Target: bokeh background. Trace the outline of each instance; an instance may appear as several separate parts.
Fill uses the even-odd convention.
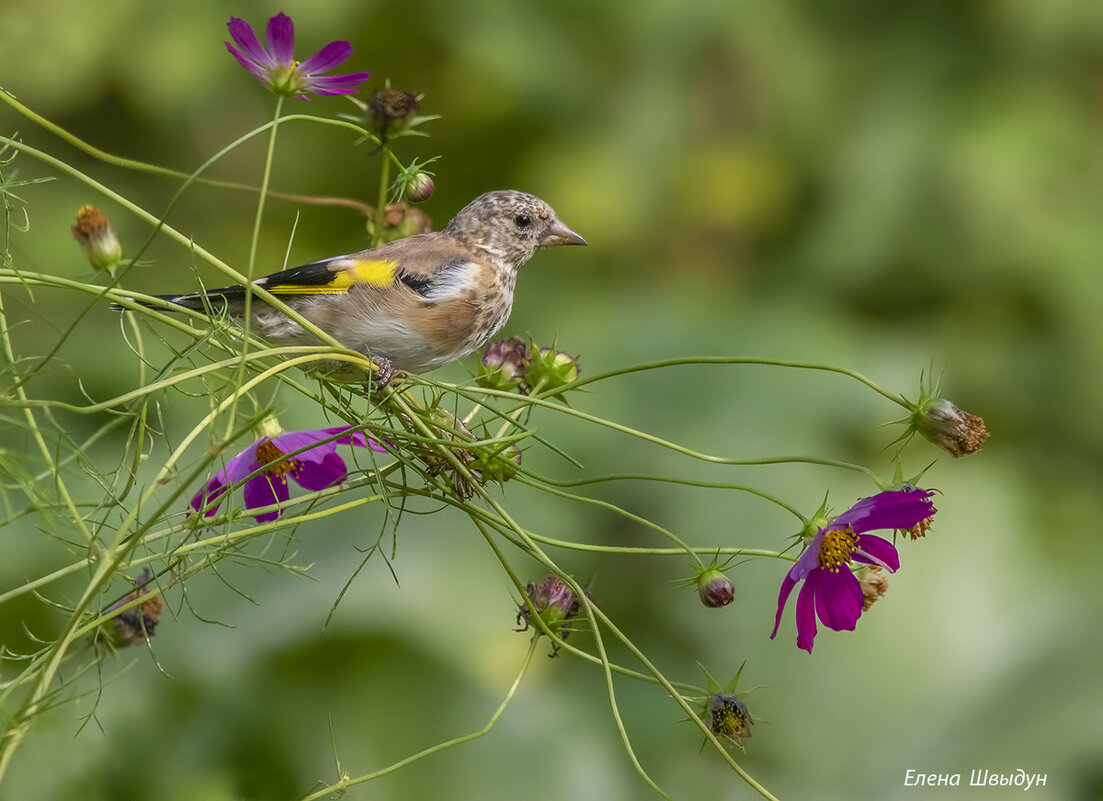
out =
[[[282,9],[296,21],[300,54],[342,37],[356,48],[348,67],[423,94],[432,140],[401,140],[400,155],[438,155],[436,196],[424,207],[439,226],[478,192],[512,186],[542,195],[591,247],[540,254],[524,271],[508,332],[558,339],[592,373],[651,359],[699,354],[772,356],[848,366],[914,398],[922,369],[941,370],[947,396],[986,419],[993,436],[980,455],[954,462],[923,443],[910,445],[904,461],[943,492],[933,535],[902,547],[904,568],[855,633],[821,632],[812,657],[796,649],[791,609],[776,642],[767,639],[784,564],[756,561],[735,569],[737,602],[716,612],[671,583],[687,574],[682,560],[561,557],[578,577],[594,576],[597,598],[669,675],[697,681],[699,662],[726,679],[742,661],[757,724],[741,763],[782,799],[1007,798],[1021,789],[904,788],[905,773],[1048,773],[1030,798],[1103,799],[1103,656],[1099,487],[1103,462],[1103,280],[1103,5],[1072,0],[902,3],[699,0],[645,3],[508,3],[489,0],[154,4],[135,0],[0,2],[0,84],[37,111],[106,150],[186,170],[270,116],[272,100],[223,49],[229,14],[259,25]],[[39,799],[295,799],[342,767],[359,775],[484,724],[511,680],[527,639],[511,632],[515,598],[483,541],[460,514],[405,517],[398,532],[397,587],[381,561],[361,573],[324,634],[323,621],[383,520],[372,508],[299,529],[291,546],[307,577],[234,565],[174,596],[149,654],[136,648],[81,681],[85,695],[44,715],[18,756],[3,795]],[[749,368],[681,368],[602,384],[576,406],[715,454],[752,457],[800,453],[868,462],[886,471],[897,408],[842,377]],[[542,658],[490,736],[349,792],[347,798],[648,798],[619,743],[599,672],[574,660]],[[540,428],[597,474],[618,468],[755,484],[811,513],[828,491],[837,508],[874,489],[854,476],[814,467],[710,468],[621,437],[549,417]],[[723,767],[660,690],[621,680],[617,695],[641,762],[675,798],[751,798],[754,793]],[[701,544],[777,546],[794,532],[791,517],[732,492],[621,485],[593,490]],[[273,185],[286,191],[374,198],[377,160],[340,130],[288,124],[281,130]],[[136,371],[113,314],[94,308],[33,390],[39,398],[109,398],[133,385]],[[67,232],[77,206],[96,201],[112,216],[125,242],[140,241],[147,228],[70,181],[25,188],[33,228],[12,241],[19,268],[80,278],[87,270]],[[292,264],[363,247],[363,223],[353,211],[270,204],[260,258],[278,268],[297,214]],[[233,264],[247,258],[252,199],[195,187],[173,213],[172,223]],[[583,540],[653,544],[652,535],[602,511],[554,501],[508,486],[508,506],[536,529]],[[82,295],[4,290],[21,356],[42,355],[86,302]],[[155,212],[166,205],[174,184],[96,164],[3,107],[0,126],[80,166]],[[0,590],[67,563],[65,551],[30,519],[6,526]],[[190,254],[163,239],[127,281],[142,291],[185,289],[193,279]],[[0,608],[0,632],[10,648],[57,625],[56,610],[30,597]],[[264,152],[257,143],[220,163],[217,177],[257,182]],[[579,474],[556,456],[533,453],[531,466],[567,478]],[[166,401],[166,427],[180,430],[199,406]],[[317,422],[296,400],[284,412],[285,425]],[[318,99],[308,109],[326,115],[346,110],[342,99]],[[77,437],[105,420],[59,419]],[[20,177],[49,175],[47,168],[20,158]],[[437,375],[462,380],[469,367],[455,366]],[[89,456],[110,460],[111,442]]]

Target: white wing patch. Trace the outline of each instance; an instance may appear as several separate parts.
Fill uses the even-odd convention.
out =
[[[427,302],[440,302],[464,296],[478,287],[481,273],[481,266],[473,262],[463,262],[446,267],[432,282],[422,294],[422,298]]]

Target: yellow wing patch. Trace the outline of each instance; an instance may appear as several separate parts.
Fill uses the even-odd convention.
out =
[[[358,283],[384,287],[393,285],[398,267],[397,262],[387,260],[349,259],[340,263],[340,268],[332,273],[332,277],[327,283],[293,284],[278,284],[266,288],[274,294],[347,294],[350,288]]]

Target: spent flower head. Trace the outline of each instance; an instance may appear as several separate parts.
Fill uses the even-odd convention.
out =
[[[961,409],[945,398],[931,398],[918,404],[911,418],[911,427],[929,441],[956,458],[974,453],[980,450],[989,435],[982,418]]]
[[[108,218],[96,206],[86,205],[80,208],[77,214],[76,223],[71,229],[73,237],[81,248],[90,264],[95,270],[112,273],[122,260],[122,246]]]
[[[414,93],[387,85],[373,93],[367,103],[367,107],[373,120],[380,132],[381,138],[385,139],[388,132],[392,127],[400,128],[411,119],[418,110],[421,98]]]
[[[429,233],[433,231],[432,221],[428,215],[422,210],[400,202],[385,206],[382,222],[382,229],[376,237],[377,229],[375,216],[368,216],[366,223],[366,227],[369,237],[378,241],[382,244],[418,234]]]
[[[817,631],[816,618],[833,630],[853,630],[863,610],[864,596],[862,589],[850,566],[852,562],[876,565],[893,573],[899,568],[899,558],[895,547],[885,539],[866,533],[875,530],[907,529],[936,512],[929,499],[933,492],[913,488],[909,491],[885,491],[859,501],[818,531],[784,579],[779,594],[775,623],[771,639],[776,636],[788,597],[798,582],[805,581],[797,600],[796,615],[799,647],[811,653]]]
[[[137,589],[109,607],[105,614],[120,608],[143,596],[150,595],[147,600],[122,612],[104,624],[100,631],[102,636],[115,647],[126,647],[146,641],[155,634],[156,627],[163,609],[163,604],[159,594],[151,594],[145,585],[150,581],[151,571],[147,568],[132,582]]]
[[[903,423],[908,427],[900,439],[905,439],[917,432],[930,442],[956,458],[978,452],[989,436],[983,418],[961,409],[948,399],[940,397],[941,392],[937,379],[921,381],[919,397],[915,403],[908,402],[912,412],[909,416],[897,422]]]
[[[886,594],[889,584],[888,576],[878,565],[865,565],[859,570],[857,575],[863,595],[862,613],[867,612],[872,605]]]
[[[752,737],[750,727],[754,721],[744,702],[736,692],[737,686],[745,663],[740,667],[731,681],[722,688],[705,669],[709,693],[700,714],[703,721],[714,735],[743,751],[742,739]]]
[[[226,26],[235,44],[224,42],[229,52],[264,85],[276,94],[306,99],[308,94],[323,95],[353,94],[357,85],[367,80],[371,73],[363,72],[335,75],[323,75],[346,61],[352,53],[352,48],[348,41],[332,41],[303,62],[294,59],[294,26],[291,18],[281,12],[268,21],[266,31],[268,47],[262,45],[248,22],[232,16]]]
[[[351,431],[349,426],[296,431],[263,436],[231,459],[189,503],[192,513],[206,508],[205,516],[215,515],[224,493],[244,481],[243,496],[247,509],[256,509],[286,502],[290,497],[288,477],[308,491],[318,491],[341,484],[347,476],[348,470],[344,460],[336,451],[337,444],[349,444],[383,453],[387,449],[360,431]],[[261,523],[278,519],[283,511],[279,509],[253,515]]]
[[[565,640],[572,629],[571,622],[581,612],[581,601],[567,583],[556,574],[550,574],[539,583],[529,582],[526,587],[526,595],[536,613],[551,632],[560,636]],[[516,631],[528,631],[532,620],[532,611],[528,604],[522,602],[519,607],[516,620],[521,627]],[[556,657],[560,646],[554,645],[550,657]]]

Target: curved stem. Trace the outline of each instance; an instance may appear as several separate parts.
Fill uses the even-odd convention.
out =
[[[130,170],[177,179],[188,179],[192,177],[187,173],[115,155],[94,146],[35,112],[1,89],[0,99],[34,123],[91,157],[108,164]],[[268,191],[270,198],[305,204],[342,206],[354,209],[366,215],[374,214],[374,207],[353,198],[331,197],[322,197],[275,191]],[[350,129],[375,144],[379,144],[378,138],[369,131],[348,121],[305,115],[287,115],[282,121],[308,121]],[[210,187],[240,192],[259,193],[260,188],[248,184],[197,177],[194,182]],[[253,133],[260,133],[268,127],[267,125]]]
[[[862,473],[877,483],[877,474],[865,466],[838,460],[799,456],[771,457],[752,459],[737,459],[706,454],[677,444],[668,440],[583,412],[574,408],[537,397],[528,397],[525,402],[538,406],[552,409],[556,411],[648,442],[697,460],[715,464],[739,466],[756,466],[800,463],[836,467]],[[476,392],[493,396],[517,399],[514,393],[482,388],[477,388]]]
[[[347,788],[370,781],[398,770],[412,763],[451,747],[469,742],[482,737],[489,733],[503,713],[515,694],[530,664],[536,648],[537,639],[535,635],[530,642],[517,675],[501,703],[484,726],[478,730],[467,735],[451,739],[421,751],[378,771],[354,778],[342,778],[335,783],[303,797],[300,801],[315,801],[336,793],[342,793]]]
[[[572,390],[588,384],[623,375],[674,366],[697,365],[757,365],[830,372],[841,374],[857,380],[889,400],[911,411],[912,407],[903,397],[889,392],[864,375],[850,369],[821,364],[788,360],[748,357],[706,357],[681,358],[662,360],[626,367],[578,380],[571,385]]]
[[[529,475],[548,485],[560,487],[574,487],[614,481],[643,481],[667,483],[701,488],[731,490],[747,493],[761,498],[782,508],[797,518],[804,527],[809,522],[798,510],[774,496],[746,485],[712,482],[705,482],[673,477],[638,474],[611,474],[573,480],[558,480],[529,471]]]
[[[674,533],[652,521],[629,511],[612,503],[567,492],[548,485],[541,487],[539,482],[530,479],[519,473],[516,480],[524,484],[544,491],[552,495],[569,500],[604,508],[653,530],[662,535],[681,547],[682,551],[691,557],[702,572],[705,568],[701,559],[690,546]]]

